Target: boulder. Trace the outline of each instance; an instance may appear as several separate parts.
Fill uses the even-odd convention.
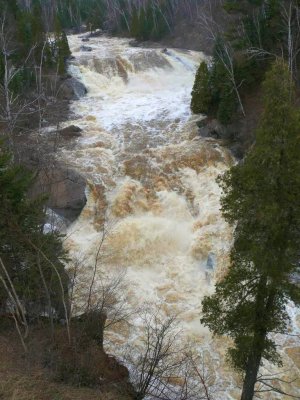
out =
[[[85,179],[76,171],[65,166],[61,165],[55,165],[51,167],[42,169],[39,173],[31,194],[34,198],[39,195],[44,195],[48,196],[47,206],[61,216],[72,222],[78,217],[86,203],[86,197],[85,193],[86,183]]]
[[[218,120],[214,119],[205,118],[197,123],[199,127],[199,132],[200,136],[205,137],[213,137],[219,139],[228,139],[228,131],[226,127],[221,124]]]
[[[226,126],[222,125],[217,119],[212,119],[207,117],[197,122],[197,125],[199,129],[198,132],[201,137],[207,138],[211,137],[213,138],[222,140],[223,142],[229,149],[237,160],[241,160],[245,155],[245,151],[249,146],[246,145],[241,137],[240,133],[242,129],[240,121],[238,121]]]
[[[77,126],[73,125],[71,125],[67,127],[60,130],[59,131],[60,136],[64,138],[64,139],[68,139],[77,138],[82,136],[81,131],[82,133],[82,129]]]
[[[92,32],[91,32],[89,36],[93,38],[93,37],[97,37],[102,36],[105,32],[101,29],[97,29],[96,31]]]
[[[60,87],[58,94],[59,98],[66,100],[77,100],[80,98],[85,96],[87,92],[87,90],[83,83],[81,82],[77,79],[73,77],[66,79]]]
[[[81,52],[82,51],[91,52],[93,50],[92,47],[83,45],[83,46],[80,47]]]

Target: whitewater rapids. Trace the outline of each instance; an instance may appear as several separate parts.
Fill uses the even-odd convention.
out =
[[[88,92],[86,96],[72,103],[71,107],[75,121],[67,121],[80,127],[84,133],[74,146],[64,148],[60,155],[69,165],[77,169],[88,180],[87,203],[79,218],[68,229],[67,246],[71,253],[84,258],[87,270],[92,268],[95,255],[101,239],[103,224],[108,227],[108,235],[101,251],[101,268],[107,271],[124,269],[129,283],[129,303],[134,308],[143,302],[158,305],[166,315],[178,314],[182,331],[186,340],[194,343],[196,347],[209,350],[211,361],[216,371],[219,393],[217,399],[237,399],[239,391],[233,379],[232,371],[223,363],[225,339],[213,340],[207,330],[200,324],[201,302],[204,295],[212,293],[214,281],[226,271],[229,251],[232,240],[232,231],[222,218],[220,211],[220,189],[215,179],[232,165],[233,159],[227,150],[214,140],[201,138],[197,133],[196,118],[190,114],[190,95],[198,63],[205,58],[204,54],[185,50],[131,47],[128,39],[97,37],[83,43],[80,35],[73,35],[68,37],[73,57],[68,71],[86,86]],[[106,347],[113,353],[121,356],[122,346],[138,340],[141,321],[137,318],[133,323],[134,328],[108,332]]]

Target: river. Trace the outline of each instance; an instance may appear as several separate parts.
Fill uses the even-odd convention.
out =
[[[83,133],[74,146],[62,150],[60,156],[68,164],[79,171],[88,180],[87,203],[79,218],[68,229],[67,246],[73,256],[84,261],[85,274],[91,275],[105,226],[105,240],[101,246],[100,268],[96,272],[96,280],[113,271],[126,271],[128,303],[132,309],[144,303],[160,309],[166,317],[176,312],[184,340],[194,343],[195,348],[208,351],[216,371],[219,391],[215,399],[237,399],[239,392],[230,370],[223,362],[225,340],[212,339],[208,331],[200,324],[201,302],[204,295],[212,293],[215,281],[226,271],[230,246],[232,239],[232,230],[224,221],[220,212],[220,189],[216,182],[217,176],[227,170],[234,161],[228,151],[215,140],[199,137],[196,122],[197,118],[192,116],[189,108],[191,91],[197,67],[205,57],[203,53],[173,49],[131,47],[128,39],[99,37],[83,42],[81,35],[71,35],[69,41],[73,57],[68,71],[86,86],[89,94],[70,104],[75,119],[67,124],[74,123],[82,129]],[[112,329],[107,333],[106,346],[113,353],[122,358],[122,346],[137,343],[142,330],[142,318],[134,317],[129,329]]]

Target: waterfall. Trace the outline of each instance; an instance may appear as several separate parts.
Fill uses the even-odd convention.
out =
[[[78,253],[84,256],[85,264],[92,267],[101,236],[103,222],[109,226],[109,233],[102,249],[101,271],[126,270],[130,293],[129,302],[133,308],[144,302],[162,306],[165,315],[177,313],[185,340],[194,342],[196,347],[207,348],[213,355],[217,373],[228,380],[231,374],[224,366],[224,352],[220,341],[213,340],[207,329],[200,325],[201,303],[203,296],[213,292],[214,281],[223,275],[228,265],[228,257],[233,231],[224,221],[220,212],[220,189],[216,182],[217,176],[227,170],[233,163],[231,155],[213,139],[202,138],[197,135],[196,118],[191,115],[189,107],[191,90],[198,65],[205,57],[203,53],[173,49],[131,47],[127,39],[102,37],[92,38],[88,41],[89,51],[84,51],[80,35],[71,35],[68,40],[74,57],[68,71],[87,87],[87,95],[72,103],[71,107],[75,120],[70,122],[80,126],[83,134],[72,148],[64,148],[59,156],[83,174],[89,183],[86,206],[79,218],[69,228],[66,244],[72,255]],[[122,346],[137,341],[141,321],[137,317],[133,332],[127,329],[108,332],[107,348],[114,353],[121,351]],[[236,390],[233,384],[226,398],[235,398]]]

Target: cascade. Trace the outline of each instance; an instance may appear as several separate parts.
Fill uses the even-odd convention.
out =
[[[72,254],[83,257],[87,275],[92,271],[96,253],[103,234],[103,223],[107,228],[108,233],[101,249],[101,275],[113,271],[126,271],[126,278],[129,283],[129,303],[133,309],[143,302],[161,308],[166,316],[176,312],[185,340],[194,342],[195,346],[209,351],[217,374],[223,378],[219,388],[229,387],[228,394],[221,393],[219,399],[235,399],[239,392],[232,380],[232,373],[223,361],[226,339],[212,339],[208,331],[200,325],[201,303],[203,296],[213,291],[213,283],[226,271],[230,246],[232,239],[232,230],[224,221],[220,212],[220,189],[216,182],[217,176],[227,170],[234,162],[229,152],[213,139],[202,138],[197,135],[196,118],[191,115],[189,107],[191,91],[196,70],[200,61],[206,57],[201,53],[175,49],[152,49],[130,46],[128,39],[101,37],[89,38],[89,51],[84,51],[80,35],[71,35],[68,40],[74,57],[69,67],[69,72],[84,83],[88,91],[87,95],[72,103],[73,121],[67,122],[77,124],[83,131],[83,135],[72,148],[64,148],[59,156],[76,169],[88,180],[87,203],[79,218],[68,228],[66,245]],[[133,329],[112,330],[107,333],[107,348],[122,358],[122,346],[138,341],[140,320],[137,316]]]

